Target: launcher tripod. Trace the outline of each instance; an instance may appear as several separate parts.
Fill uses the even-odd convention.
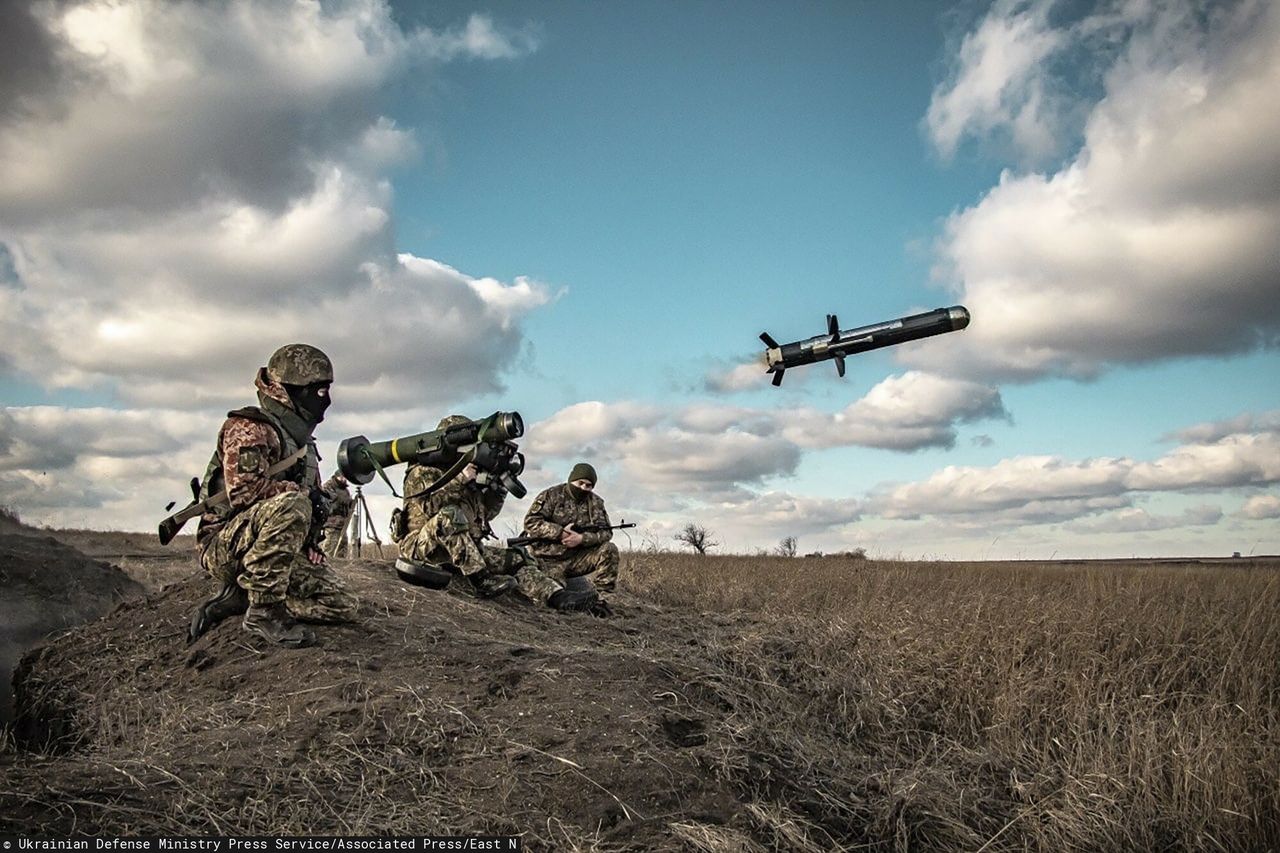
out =
[[[382,559],[381,543],[360,486],[356,485],[352,516],[349,522],[349,533],[348,556],[360,557],[362,552],[362,538],[366,533],[377,551],[378,557]]]

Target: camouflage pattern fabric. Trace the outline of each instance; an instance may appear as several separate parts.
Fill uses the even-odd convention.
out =
[[[305,385],[317,382],[332,382],[334,378],[332,365],[328,357],[316,347],[306,344],[287,344],[274,351],[268,362],[267,369],[274,381],[298,385]]]
[[[543,602],[563,586],[542,572],[536,560],[522,550],[486,545],[482,542],[489,531],[489,523],[498,515],[506,497],[499,491],[478,488],[472,483],[462,483],[457,478],[439,491],[425,498],[407,498],[404,508],[408,522],[408,533],[398,544],[401,556],[414,561],[451,566],[466,577],[486,572],[513,575],[522,594],[534,601]],[[439,478],[443,471],[411,463],[403,483],[403,494],[409,496],[421,491]]]
[[[320,547],[327,558],[337,558],[349,555],[350,545],[344,519],[344,525],[335,528],[326,525],[323,531]]]
[[[265,605],[283,601],[295,617],[316,621],[343,621],[353,617],[357,602],[328,566],[311,564],[303,551],[312,525],[311,489],[319,487],[318,457],[312,444],[304,461],[271,479],[265,475],[269,467],[292,453],[292,448],[283,445],[280,433],[270,423],[235,415],[228,417],[219,431],[217,451],[211,464],[228,492],[229,506],[202,516],[197,535],[200,565],[221,584],[233,580],[247,592],[251,605]],[[261,369],[255,381],[262,406],[277,406],[272,417],[279,421],[281,412],[297,420],[286,390]],[[296,448],[309,440],[310,433],[287,423],[283,427]]]
[[[575,549],[567,549],[559,540],[565,528],[572,523],[576,531],[586,527],[607,527],[611,524],[603,500],[592,492],[579,500],[570,484],[563,483],[548,488],[535,497],[524,519],[524,535],[540,537],[540,541],[530,543],[527,547],[551,576],[559,578],[576,577],[596,572],[595,584],[607,589],[616,584],[619,560],[618,548],[611,542],[613,532],[609,530],[583,532],[583,543]]]
[[[408,530],[412,533],[419,530],[445,506],[456,506],[462,509],[466,517],[465,528],[478,538],[483,538],[489,533],[489,524],[500,513],[505,501],[505,494],[500,491],[488,489],[481,490],[456,478],[438,491],[427,497],[410,497],[423,491],[442,476],[444,470],[411,462],[407,467],[401,493],[406,496],[403,508],[406,516]]]
[[[218,434],[217,448],[204,479],[204,489],[211,494],[219,485],[228,491],[229,504],[202,514],[196,541],[201,549],[234,514],[264,499],[289,491],[306,491],[319,486],[318,457],[313,445],[309,450],[305,461],[274,478],[264,476],[269,467],[289,455],[295,448],[283,446],[277,429],[269,423],[232,414],[224,422]],[[277,404],[283,409],[293,409],[285,388],[260,369],[255,380],[260,402]]]
[[[311,523],[311,504],[307,495],[299,491],[289,491],[260,501],[234,516],[207,542],[200,554],[201,565],[216,580],[222,583],[234,580],[248,593],[250,604],[256,606],[284,602],[291,614],[300,619],[328,622],[348,621],[354,617],[358,602],[329,566],[312,564],[302,552]]]
[[[355,501],[346,484],[339,481],[336,474],[323,483],[321,487],[330,502],[329,514],[323,526],[322,550],[329,557],[335,558],[347,552],[347,526],[351,517]]]
[[[611,542],[607,542],[592,548],[581,547],[569,550],[565,557],[559,559],[548,557],[539,558],[539,563],[548,575],[558,580],[588,575],[592,575],[592,581],[597,588],[607,591],[614,589],[616,585],[620,560],[620,553],[616,545]]]
[[[322,483],[321,488],[330,502],[330,512],[324,526],[328,528],[341,528],[350,516],[355,500],[346,484],[338,480],[337,474]]]

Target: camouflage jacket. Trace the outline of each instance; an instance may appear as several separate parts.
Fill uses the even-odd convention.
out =
[[[347,486],[337,484],[336,475],[323,483],[321,487],[329,502],[329,515],[323,527],[330,529],[337,529],[343,527],[350,516],[354,503],[354,499]]]
[[[201,498],[207,497],[225,488],[230,502],[203,513],[197,533],[197,542],[201,551],[213,535],[234,515],[263,500],[288,491],[308,491],[319,486],[319,457],[308,430],[293,410],[285,389],[267,377],[261,370],[255,382],[261,406],[229,412],[218,433],[217,444],[201,487]],[[309,448],[305,457],[291,468],[272,477],[266,477],[267,468],[298,450],[305,440]]]
[[[443,470],[414,463],[408,463],[401,493],[406,496],[404,507],[408,535],[413,535],[446,506],[460,507],[467,517],[469,532],[477,539],[483,539],[490,531],[490,524],[499,514],[505,501],[505,492],[493,489],[482,489],[472,482],[464,483],[457,477],[437,492],[425,497],[410,497],[427,488],[444,474]]]
[[[567,482],[545,489],[533,501],[524,519],[524,535],[542,539],[527,546],[535,556],[555,559],[566,556],[570,551],[558,541],[564,529],[571,523],[578,532],[587,527],[607,527],[611,524],[602,499],[593,493],[584,500],[575,499],[572,487]],[[584,533],[581,548],[592,548],[612,539],[612,529]]]

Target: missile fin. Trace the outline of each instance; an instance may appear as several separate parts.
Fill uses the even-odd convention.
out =
[[[766,332],[762,332],[759,336],[766,346],[773,349],[779,348],[779,346],[775,340]]]
[[[779,367],[774,370],[774,376],[772,380],[772,384],[774,387],[778,387],[782,384],[783,376],[786,369]]]
[[[839,328],[837,315],[833,314],[827,314],[827,320],[828,334],[832,335],[832,341],[834,342],[838,339],[839,333]]]
[[[843,378],[845,375],[846,364],[845,366],[845,357],[841,354],[837,353],[833,357],[836,363],[837,372],[839,377]]]

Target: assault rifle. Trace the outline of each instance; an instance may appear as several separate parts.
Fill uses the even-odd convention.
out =
[[[624,521],[616,525],[590,525],[579,528],[572,524],[565,527],[573,526],[575,532],[586,533],[601,532],[607,530],[627,529],[636,527],[637,523],[628,523]],[[539,542],[558,542],[560,537],[526,536],[521,536],[507,539],[507,546],[522,546]]]

